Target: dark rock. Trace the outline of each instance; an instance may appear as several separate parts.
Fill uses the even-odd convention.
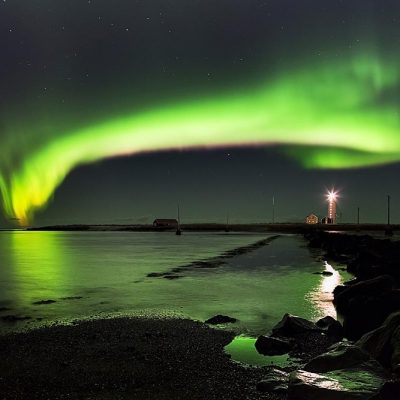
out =
[[[330,351],[319,356],[313,359],[304,366],[303,370],[310,372],[316,372],[321,373],[335,370],[351,368],[371,360],[371,356],[365,351],[360,348],[360,347],[343,342],[333,347]]]
[[[392,380],[385,382],[385,383],[382,387],[377,395],[378,396],[372,397],[374,398],[370,400],[397,400],[399,399],[400,389],[400,381],[396,380]]]
[[[343,323],[344,333],[346,337],[352,340],[358,340],[362,335],[379,327],[390,314],[400,309],[400,291],[392,288],[396,285],[392,277],[386,275],[365,281],[360,282],[348,287],[344,290],[334,291],[335,302],[338,312],[343,316]]]
[[[280,370],[275,368],[272,368],[268,370],[267,369],[266,374],[262,380],[257,383],[257,390],[263,392],[285,393],[288,389],[289,373]]]
[[[321,272],[313,272],[314,275],[331,276],[333,275],[333,272],[329,271],[323,271]]]
[[[395,372],[400,372],[400,311],[389,316],[381,327],[364,335],[361,339],[356,342],[357,346],[366,351],[373,357],[379,361],[385,366],[392,369]]]
[[[384,377],[375,373],[367,367],[365,369],[361,367],[357,368],[338,370],[322,374],[318,374],[301,370],[292,372],[289,377],[288,398],[290,400],[367,400],[379,392],[385,381]]]
[[[334,324],[338,321],[333,318],[334,317],[328,316],[326,316],[320,319],[315,323],[317,327],[324,329],[326,329],[330,326]]]
[[[153,273],[149,273],[148,272],[147,277],[162,277],[166,274],[165,273],[155,272],[151,272]]]
[[[38,305],[43,305],[55,303],[57,302],[54,300],[48,299],[50,300],[42,300],[34,302],[31,304]]]
[[[259,336],[255,343],[255,346],[258,352],[263,355],[273,356],[274,355],[282,355],[287,353],[294,347],[294,343],[288,340],[277,338],[265,336]]]
[[[61,300],[76,300],[84,298],[81,296],[68,296],[66,297],[62,297]]]
[[[235,318],[234,318],[227,316],[221,315],[217,315],[205,321],[205,323],[213,325],[229,323],[234,323],[238,320]]]
[[[305,333],[305,332],[320,331],[320,329],[312,322],[300,317],[294,316],[290,314],[285,314],[281,321],[276,324],[272,330],[273,336],[291,337],[295,335]]]
[[[163,276],[164,279],[173,280],[181,278],[183,278],[183,275],[169,274],[171,275],[167,275]]]
[[[335,287],[333,291],[334,298],[337,298],[339,294],[346,290],[347,288],[348,287],[343,285],[339,285]]]
[[[6,307],[0,307],[0,312],[10,311],[10,309]]]
[[[29,320],[32,318],[28,316],[23,316],[9,315],[5,315],[7,316],[2,316],[1,318],[3,321],[12,323],[25,320]]]
[[[334,289],[334,303],[341,314],[349,310],[349,303],[354,297],[359,296],[378,296],[385,292],[391,291],[395,286],[395,282],[391,276],[387,275],[383,275],[372,279],[359,282],[353,285],[349,286],[344,289]]]
[[[316,326],[324,330],[326,334],[339,340],[341,340],[342,339],[344,335],[344,331],[342,326],[339,321],[335,320],[334,318],[330,316],[326,316],[316,322]]]

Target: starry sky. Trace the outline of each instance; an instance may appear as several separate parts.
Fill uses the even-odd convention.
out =
[[[339,208],[342,222],[355,222],[358,206],[364,222],[385,222],[387,193],[393,198],[393,222],[400,222],[400,209],[395,206],[400,195],[398,182],[400,154],[399,89],[400,3],[394,0],[263,0],[115,0],[1,0],[0,5],[0,185],[3,213],[0,226],[15,225],[14,218],[27,225],[82,223],[148,223],[157,217],[175,217],[177,202],[181,206],[183,222],[224,222],[228,212],[232,222],[271,222],[271,197],[276,199],[276,221],[302,221],[310,211],[324,216],[326,206],[324,192],[332,187],[340,190]]]

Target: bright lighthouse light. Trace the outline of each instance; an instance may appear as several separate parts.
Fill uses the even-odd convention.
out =
[[[327,198],[329,202],[333,202],[336,201],[336,200],[338,196],[337,192],[336,192],[332,190],[333,191],[328,191]]]

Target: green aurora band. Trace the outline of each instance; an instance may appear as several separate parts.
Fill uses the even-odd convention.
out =
[[[12,154],[11,141],[3,146],[0,161],[0,187],[4,212],[9,218],[18,218],[22,226],[31,221],[35,211],[45,206],[54,192],[71,170],[77,166],[104,158],[173,149],[214,148],[221,146],[250,146],[271,144],[283,146],[289,154],[298,159],[306,168],[350,168],[400,161],[400,144],[398,106],[395,94],[399,84],[399,69],[397,63],[375,57],[359,57],[316,65],[305,70],[282,74],[264,83],[256,90],[238,93],[231,93],[215,98],[168,105],[156,109],[106,121],[75,131],[43,139],[34,150],[22,152],[17,168],[6,156],[8,149]]]

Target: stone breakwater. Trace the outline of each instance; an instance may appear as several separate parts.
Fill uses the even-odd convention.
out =
[[[221,267],[230,259],[234,257],[254,251],[262,247],[270,244],[273,240],[277,239],[281,235],[274,235],[245,246],[226,251],[219,255],[208,259],[195,261],[188,264],[175,267],[168,271],[164,272],[152,272],[147,274],[147,278],[162,278],[171,280],[183,278],[187,272],[197,269],[211,269]]]
[[[370,237],[323,232],[313,232],[305,235],[310,247],[322,249],[326,260],[346,264],[346,270],[354,275],[354,279],[334,289],[334,304],[343,321],[343,328],[339,322],[327,317],[315,323],[288,314],[274,327],[269,335],[260,336],[255,344],[260,354],[271,355],[287,353],[302,360],[299,367],[291,371],[274,368],[267,370],[263,378],[257,385],[258,390],[268,393],[279,393],[289,400],[356,400],[392,400],[400,398],[400,243]]]
[[[317,232],[305,236],[309,241],[309,246],[324,249],[326,259],[346,264],[347,271],[356,277],[344,285],[337,286],[334,291],[334,303],[338,313],[343,320],[344,334],[348,339],[356,340],[366,333],[381,326],[388,317],[393,313],[400,310],[400,242],[376,239],[365,235],[361,236],[321,232]]]

